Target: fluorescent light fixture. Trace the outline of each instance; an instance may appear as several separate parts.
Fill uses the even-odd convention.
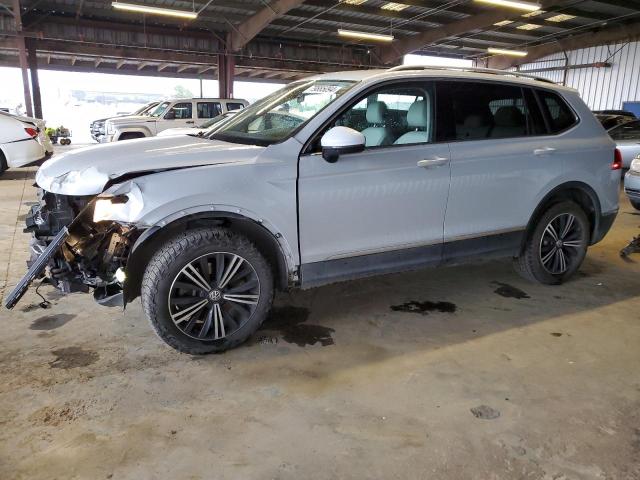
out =
[[[546,21],[555,22],[561,22],[569,20],[576,18],[575,16],[566,14],[559,14],[545,19]]]
[[[547,12],[544,10],[536,10],[523,15],[521,16],[526,17],[528,18],[537,16]]]
[[[366,2],[368,0],[343,0],[341,3],[352,5],[360,5]]]
[[[483,3],[504,7],[523,10],[528,11],[533,11],[538,10],[541,8],[539,5],[532,3],[516,0],[475,0],[476,2]]]
[[[408,5],[403,4],[394,2],[388,2],[379,8],[390,11],[401,11],[409,7],[408,6]]]
[[[341,36],[359,39],[368,40],[381,41],[386,42],[390,42],[394,40],[394,35],[389,35],[372,33],[356,31],[342,29],[338,29],[338,35]]]
[[[144,13],[190,19],[196,19],[199,13],[192,11],[177,10],[150,6],[114,1],[111,6],[116,9],[135,12]]]
[[[514,22],[510,20],[504,20],[496,23],[494,23],[494,26],[505,26],[510,24]]]
[[[487,49],[488,53],[498,55],[506,55],[510,56],[523,57],[527,55],[526,51],[511,50],[498,48],[489,48]]]
[[[522,30],[534,30],[542,27],[540,25],[532,24],[524,24],[517,27],[515,28]]]

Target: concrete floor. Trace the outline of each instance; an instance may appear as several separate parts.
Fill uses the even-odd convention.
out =
[[[168,349],[152,332],[137,301],[124,312],[95,305],[90,296],[77,295],[61,298],[50,286],[40,290],[54,305],[42,310],[32,289],[14,311],[0,311],[0,478],[5,479],[384,479],[639,479],[640,473],[640,256],[626,264],[616,253],[639,230],[640,219],[623,199],[621,213],[606,240],[590,250],[579,277],[560,287],[546,287],[528,283],[516,275],[507,261],[382,277],[279,296],[274,316],[248,344],[222,355],[194,358]],[[21,231],[25,212],[35,195],[32,170],[14,170],[0,180],[0,267],[0,297],[24,274],[27,238]]]

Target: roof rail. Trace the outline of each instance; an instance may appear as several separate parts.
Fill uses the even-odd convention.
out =
[[[547,83],[556,84],[551,80],[544,78],[526,74],[515,71],[509,71],[493,69],[472,67],[454,67],[456,66],[448,67],[440,66],[418,65],[399,65],[388,69],[389,72],[415,70],[436,70],[449,71],[472,72],[497,75],[519,77],[526,78]]]

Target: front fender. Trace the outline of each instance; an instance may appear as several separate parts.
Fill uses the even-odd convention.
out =
[[[296,268],[296,261],[293,250],[290,243],[284,235],[271,223],[261,218],[253,212],[239,207],[224,205],[201,205],[188,208],[169,214],[145,230],[138,238],[132,247],[131,254],[133,254],[148,240],[164,229],[169,227],[184,219],[195,220],[202,218],[215,219],[235,218],[240,219],[250,220],[259,225],[272,235],[279,246],[286,263],[287,270],[292,273]]]

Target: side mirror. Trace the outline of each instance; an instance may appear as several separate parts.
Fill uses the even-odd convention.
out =
[[[342,126],[337,126],[330,129],[323,135],[321,139],[322,155],[325,160],[330,163],[335,163],[341,154],[354,153],[363,151],[365,147],[365,138],[363,134],[353,129]]]

